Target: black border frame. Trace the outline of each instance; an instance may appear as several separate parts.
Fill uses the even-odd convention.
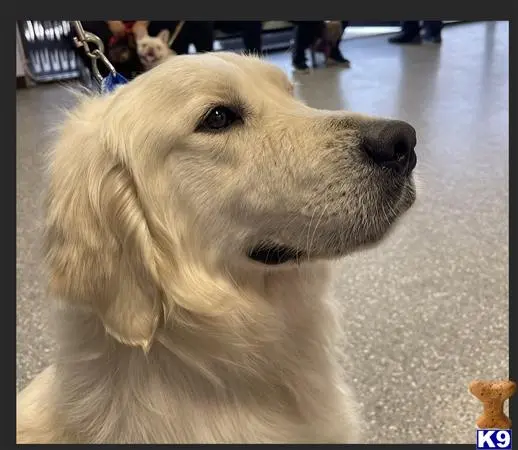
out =
[[[4,430],[2,444],[15,445],[15,417],[13,413],[16,403],[15,375],[16,307],[16,252],[16,90],[12,84],[12,77],[15,71],[15,19],[50,18],[70,19],[80,17],[94,20],[112,17],[142,17],[142,3],[88,2],[48,3],[29,0],[4,8],[4,25],[1,29],[5,65],[2,73],[2,107],[7,110],[1,123],[4,142],[2,188],[4,212],[11,216],[2,222],[5,228],[2,257],[8,260],[6,266],[10,269],[2,271],[5,301],[2,308],[4,356],[11,363],[10,370],[6,370],[8,380],[1,385],[4,391],[2,404],[8,420],[3,419]],[[190,20],[225,20],[231,17],[235,20],[270,20],[276,17],[289,17],[295,20],[311,20],[345,16],[351,20],[395,20],[419,17],[423,19],[444,19],[462,18],[466,20],[510,20],[510,39],[510,80],[518,80],[518,72],[515,67],[518,56],[512,57],[518,47],[518,23],[513,24],[511,20],[518,10],[518,3],[506,0],[493,0],[489,2],[453,2],[449,0],[408,3],[401,0],[370,2],[331,2],[305,3],[277,2],[270,6],[266,2],[256,3],[247,2],[205,3],[201,8],[199,4],[184,2],[155,2],[152,7],[147,3],[146,16],[152,11],[151,19],[160,19],[165,15]],[[518,196],[512,197],[513,186],[518,184],[510,174],[509,179],[509,335],[509,378],[518,381],[518,352],[515,345],[518,335],[510,324],[518,324],[518,305],[512,299],[517,283],[512,281],[511,268],[518,266],[518,243],[514,243],[511,234],[513,219],[518,213]],[[472,444],[366,444],[367,448],[441,448],[454,447],[474,449]],[[516,94],[509,85],[510,123],[516,123]],[[518,393],[510,401],[510,417],[518,424]],[[510,148],[509,155],[510,173],[518,158]],[[516,141],[516,131],[510,125],[509,136],[511,148]]]

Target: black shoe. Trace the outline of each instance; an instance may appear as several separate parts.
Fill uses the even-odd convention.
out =
[[[423,37],[423,39],[429,42],[437,44],[441,44],[442,42],[442,37],[440,33],[435,35],[425,34]]]
[[[297,62],[293,61],[293,67],[295,70],[295,71],[303,73],[307,73],[310,71],[309,67],[306,62],[307,61],[303,61]]]
[[[409,35],[405,33],[402,32],[388,39],[388,42],[394,44],[421,44],[422,41],[420,35]]]
[[[334,64],[338,64],[350,67],[350,61],[343,56],[339,48],[338,47],[334,47],[331,51],[328,58],[328,63]]]

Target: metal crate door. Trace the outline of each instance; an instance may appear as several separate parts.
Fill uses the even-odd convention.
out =
[[[26,61],[26,69],[30,78],[37,82],[47,82],[77,78],[80,74],[79,59],[72,42],[71,25],[69,21],[17,21]]]

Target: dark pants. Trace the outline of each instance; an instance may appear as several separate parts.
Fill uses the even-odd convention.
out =
[[[190,43],[195,46],[197,52],[208,52],[213,50],[213,44],[214,40],[213,33],[213,22],[207,21],[186,21],[177,37],[170,47],[178,54],[187,54]],[[168,29],[172,35],[179,21],[151,21],[148,28],[149,35],[156,36],[162,29]]]
[[[294,45],[292,58],[295,64],[300,64],[306,61],[305,52],[322,34],[325,25],[323,21],[292,21],[295,26]],[[345,30],[349,23],[349,21],[342,21],[342,29]],[[333,45],[338,46],[340,42],[337,42]]]
[[[247,52],[260,54],[262,51],[262,40],[261,42],[262,25],[262,21],[217,21],[215,27],[222,31],[230,34],[239,33],[242,35],[244,46]]]
[[[410,37],[415,37],[419,35],[420,29],[420,21],[403,21],[402,26],[402,32],[406,35]],[[439,36],[441,32],[442,28],[442,21],[423,21],[423,27],[430,36]]]

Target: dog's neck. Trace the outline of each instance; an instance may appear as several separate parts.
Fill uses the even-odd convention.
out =
[[[237,272],[233,274],[234,281],[242,286],[244,290],[253,291],[251,297],[263,303],[251,307],[256,312],[245,319],[239,318],[243,315],[241,310],[230,310],[222,315],[207,317],[191,313],[181,308],[176,309],[168,320],[157,329],[147,356],[141,348],[132,348],[118,342],[105,331],[101,321],[93,311],[78,309],[74,306],[60,310],[58,323],[62,326],[61,332],[65,334],[58,340],[65,346],[60,352],[63,356],[73,354],[75,359],[80,359],[83,350],[87,359],[91,358],[93,353],[99,355],[115,353],[121,355],[141,353],[145,358],[156,353],[171,353],[188,364],[196,360],[210,361],[220,358],[227,360],[237,360],[243,357],[244,348],[258,352],[265,350],[271,355],[271,346],[276,348],[283,339],[285,331],[292,333],[302,327],[302,334],[322,331],[310,329],[315,314],[326,314],[333,306],[325,294],[328,280],[328,267],[324,263],[287,269],[249,272],[246,274]],[[77,330],[86,328],[76,326],[79,320],[82,326],[88,322],[88,333],[91,337],[77,335]],[[239,281],[246,278],[246,284]],[[332,332],[331,328],[325,332]]]
[[[183,398],[187,395],[191,397],[188,404],[207,403],[207,398],[213,398],[214,408],[228,392],[257,402],[257,392],[261,392],[261,401],[278,403],[279,396],[285,399],[286,405],[298,405],[303,410],[304,399],[298,398],[301,392],[309,392],[315,383],[314,374],[326,371],[334,373],[338,368],[332,364],[339,358],[330,358],[339,328],[339,315],[333,302],[328,301],[325,291],[328,270],[323,266],[264,273],[263,300],[273,307],[277,317],[257,317],[245,329],[235,326],[236,317],[231,314],[222,319],[198,318],[187,315],[181,315],[158,329],[153,344],[146,355],[141,348],[134,348],[121,344],[107,334],[100,320],[92,313],[75,310],[64,310],[59,321],[62,325],[57,363],[59,376],[57,380],[61,398],[65,398],[74,411],[67,411],[70,419],[77,413],[77,423],[69,425],[74,429],[80,428],[82,422],[95,421],[107,436],[115,430],[107,430],[105,424],[118,422],[112,417],[104,417],[103,414],[115,414],[111,405],[118,404],[122,409],[128,398],[138,395],[147,397],[143,400],[158,411],[163,407],[179,408]],[[99,403],[98,417],[80,418],[80,412],[92,410],[81,406],[86,401]],[[114,383],[121,387],[114,390],[120,398],[101,398],[99,393]],[[77,391],[78,382],[83,388]],[[273,406],[265,405],[265,410]]]

